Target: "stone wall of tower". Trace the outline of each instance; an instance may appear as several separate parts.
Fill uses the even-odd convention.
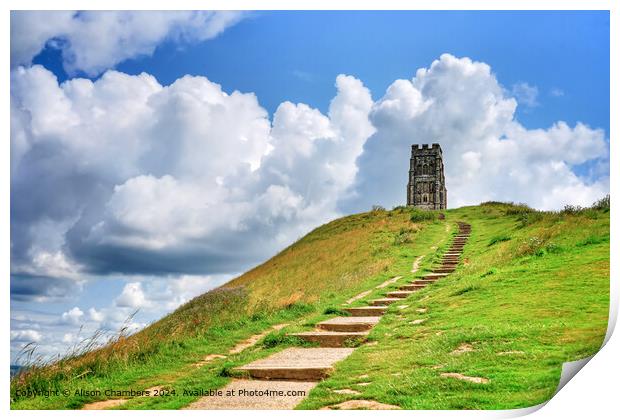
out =
[[[429,210],[442,209],[447,208],[447,191],[445,185],[444,168],[442,152],[440,145],[435,143],[431,145],[412,145],[410,163],[409,178],[407,186],[407,205]]]

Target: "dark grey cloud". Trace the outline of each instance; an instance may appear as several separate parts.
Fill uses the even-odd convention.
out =
[[[23,273],[11,273],[10,286],[11,299],[18,301],[26,301],[37,300],[41,298],[48,300],[59,300],[74,295],[80,288],[79,284],[75,280],[56,277],[31,275]]]

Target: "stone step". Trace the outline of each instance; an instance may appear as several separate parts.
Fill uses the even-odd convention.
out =
[[[317,327],[322,330],[343,332],[355,332],[366,331],[372,328],[379,322],[380,318],[379,316],[366,316],[356,317],[353,316],[349,317],[337,317],[318,323]]]
[[[410,296],[412,294],[416,292],[412,291],[405,291],[401,290],[399,291],[393,291],[386,294],[387,297],[390,298],[406,298]]]
[[[426,275],[421,279],[426,280],[433,280],[442,278],[447,276],[447,274],[445,273],[431,273]]]
[[[440,268],[434,269],[434,271],[432,272],[439,273],[451,273],[455,271],[455,268],[453,267],[451,268]]]
[[[318,383],[311,381],[267,380],[245,379],[234,379],[221,390],[221,394],[206,396],[190,404],[187,408],[191,410],[253,410],[262,409],[275,410],[294,409]],[[261,396],[249,396],[245,393],[249,390],[263,392]],[[293,394],[286,391],[304,391]],[[269,394],[269,398],[262,397]]]
[[[410,291],[414,291],[419,290],[427,286],[425,285],[427,284],[406,284],[408,285],[404,285],[399,288],[401,290]]]
[[[455,252],[449,253],[451,252],[447,252],[443,254],[443,257],[446,258],[452,257],[457,258],[461,255],[463,254],[459,252]]]
[[[354,348],[305,348],[291,347],[260,360],[255,361],[235,369],[235,371],[247,374],[253,378],[266,379],[309,380],[320,380],[325,378],[333,372],[333,365],[337,362],[346,358],[354,351]]]
[[[419,278],[421,279],[416,279],[410,284],[430,284],[435,282],[437,280],[435,279],[429,279]]]
[[[365,340],[369,332],[347,332],[325,331],[313,331],[309,332],[291,333],[288,335],[300,338],[309,342],[317,343],[322,347],[343,347],[356,341],[365,341]]]
[[[385,306],[366,306],[364,307],[359,307],[345,308],[345,310],[354,316],[380,316],[384,314],[387,310]]]
[[[402,298],[381,298],[379,299],[374,300],[370,303],[374,306],[387,306],[402,300]]]
[[[416,282],[412,283],[412,285],[417,286],[421,286],[425,287],[429,285],[434,283],[436,281],[431,281],[424,283],[422,282],[418,283]]]

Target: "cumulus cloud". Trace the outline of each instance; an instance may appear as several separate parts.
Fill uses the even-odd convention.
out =
[[[444,54],[428,68],[419,69],[412,80],[398,80],[389,87],[385,95],[374,104],[369,118],[377,131],[364,145],[364,151],[358,162],[358,176],[353,188],[357,193],[356,197],[346,202],[344,207],[350,211],[369,208],[373,204],[392,206],[403,203],[409,161],[402,155],[409,153],[410,144],[440,143],[443,149],[448,193],[448,206],[453,207],[475,204],[487,200],[497,200],[523,202],[540,209],[556,209],[568,204],[589,205],[609,191],[609,173],[601,173],[594,179],[587,180],[577,175],[574,167],[589,161],[604,164],[609,161],[609,145],[602,130],[579,123],[572,127],[561,121],[546,129],[528,130],[514,118],[518,100],[504,90],[487,64]]]
[[[608,143],[603,132],[580,123],[572,127],[560,121],[546,129],[528,130],[514,118],[518,101],[500,85],[487,64],[445,54],[410,80],[396,80],[376,103],[360,80],[341,74],[336,80],[337,93],[326,114],[305,104],[281,103],[271,121],[253,93],[226,92],[205,77],[186,76],[165,87],[149,74],[133,76],[110,70],[95,82],[77,78],[59,84],[52,73],[40,66],[13,69],[11,76],[11,126],[12,294],[22,300],[65,293],[70,284],[79,285],[90,275],[158,276],[165,282],[183,275],[199,278],[206,289],[212,274],[239,272],[273,254],[315,226],[346,213],[367,210],[372,204],[395,205],[404,203],[410,144],[440,142],[444,153],[450,207],[490,200],[522,201],[539,208],[558,208],[568,203],[586,205],[608,192]],[[162,295],[179,292],[136,278],[116,301],[121,307],[148,307]],[[598,169],[586,179],[576,173],[575,167],[586,164]]]
[[[112,303],[86,311],[75,307],[50,320],[12,319],[15,343],[44,328],[55,333],[46,343],[49,353],[84,338],[66,330],[78,325],[115,331],[130,322],[129,328],[141,328],[149,320],[222,283],[226,279],[267,258],[315,226],[346,213],[368,210],[374,203],[388,207],[404,204],[410,144],[440,142],[444,152],[449,206],[454,207],[489,200],[522,201],[538,208],[555,209],[567,204],[588,205],[609,191],[609,145],[604,132],[581,123],[572,126],[560,121],[545,129],[528,130],[515,119],[516,107],[524,101],[502,87],[487,64],[445,54],[410,80],[396,80],[375,103],[361,80],[340,74],[336,80],[337,92],[326,114],[304,103],[282,102],[271,119],[252,93],[228,92],[204,77],[184,77],[165,87],[149,74],[132,76],[114,71],[105,72],[97,81],[75,78],[60,84],[51,72],[40,66],[14,68],[11,73],[11,297],[16,301],[58,299],[76,295],[91,277],[102,279],[119,272],[127,284]],[[138,320],[127,320],[137,308],[148,314]],[[588,174],[579,174],[576,167],[590,167]]]
[[[98,311],[94,308],[91,307],[88,311],[89,317],[91,321],[98,322],[102,322],[105,318],[104,312]]]
[[[37,331],[30,329],[23,330],[11,330],[10,333],[11,341],[20,342],[20,343],[27,342],[38,342],[42,340],[43,336]]]
[[[75,307],[65,312],[61,316],[61,322],[68,324],[74,325],[78,325],[82,322],[82,318],[84,314],[82,310],[78,307]]]
[[[339,76],[336,81],[338,91],[327,116],[305,104],[282,103],[271,121],[253,94],[227,93],[204,77],[184,77],[169,86],[162,86],[150,75],[131,76],[110,70],[95,82],[76,78],[59,85],[51,73],[39,65],[12,71],[12,113],[25,115],[12,125],[13,138],[19,139],[20,147],[12,156],[12,188],[15,240],[12,246],[17,276],[49,273],[36,264],[38,254],[53,255],[57,266],[70,273],[74,266],[91,273],[167,274],[172,273],[202,274],[236,272],[274,252],[314,226],[338,215],[337,203],[357,174],[355,161],[372,129],[367,117],[373,101],[361,81],[349,76]],[[59,240],[50,240],[48,235],[39,238],[39,228],[52,220]]]
[[[125,285],[122,292],[120,296],[116,299],[115,304],[120,307],[126,307],[134,309],[138,309],[148,304],[141,286],[141,283],[136,282],[132,282]]]
[[[161,42],[167,39],[184,42],[202,41],[214,38],[230,26],[238,22],[243,16],[242,12],[226,11],[28,11],[12,11],[11,16],[11,62],[13,66],[30,64],[33,58],[48,45],[61,51],[65,68],[71,75],[79,70],[93,76],[127,59],[145,55],[150,55]]]

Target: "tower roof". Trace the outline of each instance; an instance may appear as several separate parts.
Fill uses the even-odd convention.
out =
[[[439,143],[434,143],[430,144],[415,144],[411,145],[412,155],[416,154],[425,153],[423,154],[431,153],[435,153],[441,155],[442,155],[442,151],[441,147]]]

